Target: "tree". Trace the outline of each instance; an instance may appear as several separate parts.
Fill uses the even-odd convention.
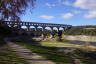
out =
[[[1,24],[0,27],[0,37],[5,37],[9,36],[12,32],[11,27],[10,29],[7,25]]]
[[[34,5],[34,4],[36,0],[0,0],[0,20],[20,20],[20,19],[19,15],[24,13],[26,8],[27,7],[31,4],[33,9]]]
[[[1,39],[3,37],[9,36],[12,32],[12,29],[7,26],[8,25],[3,25],[2,22],[6,20],[7,20],[11,21],[9,20],[13,21],[11,20],[15,21],[20,20],[20,16],[22,13],[23,15],[25,11],[28,6],[32,6],[32,8],[33,8],[36,0],[0,0],[0,35]]]

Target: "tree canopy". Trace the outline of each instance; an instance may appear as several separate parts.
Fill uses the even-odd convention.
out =
[[[26,9],[26,7],[27,7],[31,4],[33,8],[34,6],[34,4],[36,0],[0,0],[0,20],[20,20],[20,15],[24,13]]]

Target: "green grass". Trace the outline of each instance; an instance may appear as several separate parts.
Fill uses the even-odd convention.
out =
[[[96,48],[94,46],[90,45],[87,45],[83,44],[85,45],[72,44],[65,42],[52,41],[43,41],[39,43],[43,46],[52,47],[67,47],[78,48],[88,51],[96,51]]]
[[[54,44],[55,43],[57,42],[54,41],[42,41],[38,42],[34,41],[30,43],[28,42],[15,42],[18,44],[24,46],[29,49],[33,52],[34,52],[52,61],[56,63],[57,64],[73,64],[73,60],[72,62],[73,59],[69,56],[75,56],[71,54],[66,54],[64,53],[59,51],[57,47],[61,47],[59,46],[63,47],[61,46],[70,47],[74,47],[75,45],[64,43],[61,44],[61,42],[57,43],[60,44],[60,45],[55,44],[57,45]],[[87,57],[89,56],[84,56],[84,53],[80,52],[77,53],[78,50],[76,50],[76,56],[77,54],[76,58],[80,59],[82,63],[83,62],[85,64],[95,64],[96,62],[94,59]],[[52,42],[53,44],[47,44],[51,42]],[[82,49],[85,50],[86,53],[86,49]],[[76,47],[78,47],[77,45]],[[82,47],[81,45],[80,47]]]
[[[55,41],[53,42],[53,41],[50,41],[50,42],[49,41],[43,41],[41,43],[43,46],[49,46],[49,47],[74,47],[74,48],[78,48],[81,49],[81,50],[76,50],[76,54],[77,55],[76,58],[80,59],[82,63],[84,63],[84,64],[95,64],[96,63],[96,60],[91,58],[89,56],[85,56],[86,54],[82,53],[81,50],[84,50],[86,52],[90,51],[91,53],[92,51],[96,51],[96,48],[91,48],[90,45],[75,45],[75,44],[68,44],[68,43],[64,43],[64,42],[56,42]],[[51,43],[50,43],[51,42]]]
[[[86,52],[83,51],[83,52],[79,50],[76,50],[75,53],[77,56],[76,57],[81,60],[84,64],[96,64],[96,59],[94,59],[90,57],[87,55],[86,56]],[[90,50],[90,52],[91,52],[91,51]],[[95,55],[96,55],[96,54],[95,53]]]
[[[11,50],[10,49],[8,46],[7,44],[6,46],[6,42],[5,44],[3,40],[0,40],[0,45],[2,45],[4,46],[0,46],[0,64],[29,64],[23,60],[25,59],[22,59]],[[1,44],[2,43],[4,44]]]
[[[61,42],[53,41],[43,41],[39,43],[43,46],[54,47],[76,47],[74,48],[78,47],[81,47],[83,45],[76,45],[68,43]]]
[[[29,49],[33,52],[34,52],[38,54],[39,54],[39,55],[44,57],[51,61],[55,62],[57,64],[73,64],[73,62],[70,56],[71,55],[64,54],[63,52],[57,51],[59,50],[55,47],[48,47],[42,46],[39,44],[37,44],[41,42],[36,43],[38,42],[30,42],[32,43],[24,42],[17,42],[17,44],[24,46]]]

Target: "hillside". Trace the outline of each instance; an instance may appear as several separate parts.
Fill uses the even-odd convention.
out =
[[[93,26],[90,25],[86,26],[74,26],[70,29],[64,32],[65,35],[86,35],[95,36],[96,34],[96,26]]]

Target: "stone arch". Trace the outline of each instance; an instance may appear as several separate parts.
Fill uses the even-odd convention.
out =
[[[34,26],[30,26],[30,28],[36,28]]]
[[[43,29],[43,27],[42,26],[38,26],[37,29],[37,31],[42,31]]]
[[[58,30],[57,27],[53,27],[53,30]]]
[[[59,30],[63,30],[63,27],[60,27]]]
[[[7,26],[11,27],[11,25],[9,25]]]
[[[51,27],[47,27],[49,26],[45,27],[45,30],[51,30]]]
[[[38,26],[37,28],[42,28],[42,26]]]
[[[27,26],[21,26],[22,29],[27,30]]]
[[[17,27],[19,25],[14,25],[14,27]]]
[[[30,26],[30,30],[33,31],[35,31],[35,27],[34,26]]]

